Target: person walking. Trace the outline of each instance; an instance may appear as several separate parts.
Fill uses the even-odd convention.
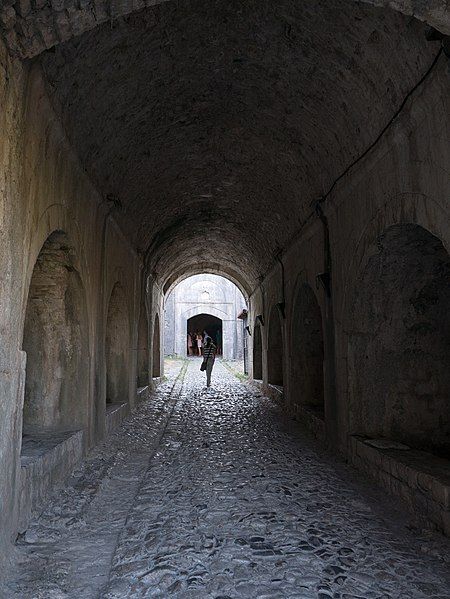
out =
[[[216,347],[213,343],[211,337],[207,336],[205,339],[205,343],[203,349],[203,364],[206,364],[206,367],[207,387],[210,387],[211,383],[211,377],[212,371],[214,364],[216,351]]]

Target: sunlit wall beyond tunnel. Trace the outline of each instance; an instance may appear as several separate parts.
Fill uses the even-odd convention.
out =
[[[165,330],[164,334],[165,344],[164,355],[198,355],[198,348],[195,334],[204,332],[213,337],[213,342],[218,346],[220,355],[227,359],[243,359],[244,346],[243,341],[243,325],[238,316],[246,306],[245,298],[236,285],[227,279],[218,275],[205,274],[190,277],[180,282],[168,295],[165,302]],[[194,350],[189,351],[187,334],[191,335]],[[204,319],[199,319],[200,315],[204,315]]]

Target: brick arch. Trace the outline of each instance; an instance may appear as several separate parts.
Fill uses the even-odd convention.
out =
[[[160,4],[170,0],[92,0],[82,3],[82,9],[78,0],[69,0],[59,3],[47,3],[42,7],[34,9],[30,3],[14,0],[6,3],[0,11],[0,31],[13,55],[25,59],[34,57],[46,50],[93,29],[106,22],[110,22],[137,11]],[[446,0],[431,0],[419,3],[408,0],[353,0],[360,3],[393,10],[415,18],[428,24],[444,34],[450,35],[450,12]]]

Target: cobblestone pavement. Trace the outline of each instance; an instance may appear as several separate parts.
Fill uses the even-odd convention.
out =
[[[180,375],[174,386],[173,377],[110,439],[111,452],[104,445],[79,474],[67,491],[56,496],[40,519],[36,520],[19,546],[20,562],[10,596],[25,598],[162,598],[357,599],[450,599],[450,542],[440,535],[416,528],[400,506],[364,480],[352,469],[323,451],[305,433],[283,420],[276,406],[254,389],[242,384],[219,363],[214,367],[212,388],[206,391],[198,360],[190,360],[186,376]],[[92,468],[109,462],[114,462],[92,475]]]

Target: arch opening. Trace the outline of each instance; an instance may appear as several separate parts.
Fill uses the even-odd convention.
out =
[[[231,267],[213,266],[209,266],[206,264],[198,264],[188,269],[184,268],[172,273],[170,277],[168,277],[163,285],[163,291],[166,298],[170,296],[174,289],[183,282],[189,279],[192,279],[197,276],[212,275],[217,278],[224,279],[236,286],[242,296],[244,305],[246,305],[250,291],[250,287],[243,283],[243,276]]]
[[[262,342],[261,327],[258,323],[254,328],[253,337],[253,378],[259,381],[263,379],[262,360]]]
[[[292,401],[313,410],[319,417],[324,418],[324,348],[321,309],[312,288],[304,282],[300,287],[297,293],[293,310],[291,353],[291,375]]]
[[[153,378],[157,378],[161,376],[161,348],[160,329],[160,325],[159,316],[160,315],[156,314],[154,323],[153,338],[153,351],[152,370],[152,374]]]
[[[278,387],[283,387],[283,337],[282,332],[281,317],[277,306],[274,306],[271,311],[269,320],[269,324],[267,346],[268,383]]]
[[[202,355],[202,342],[207,334],[210,337],[217,348],[217,355],[221,355],[223,351],[223,321],[219,318],[211,314],[201,313],[188,319],[186,323],[186,333],[188,340],[188,345],[186,355]],[[191,349],[189,349],[189,336],[191,340]]]
[[[43,433],[80,430],[88,427],[89,365],[88,322],[85,292],[76,264],[76,255],[64,232],[56,231],[49,236],[38,255],[31,278],[25,316],[23,339],[23,349],[27,355],[26,375],[23,414],[24,449],[27,436]]]
[[[244,357],[244,336],[246,332],[242,321],[238,318],[246,308],[246,301],[239,288],[227,278],[214,274],[204,273],[185,278],[165,297],[165,311],[164,352],[166,356],[185,356],[189,349],[188,333],[191,333],[192,355],[198,355],[198,348],[196,339],[192,339],[193,334],[202,333],[206,330],[218,347],[218,352],[224,359],[242,362]]]
[[[105,347],[106,361],[106,404],[117,404],[128,403],[129,387],[129,321],[125,294],[121,285],[117,282],[111,293],[108,309]]]
[[[384,437],[402,442],[414,448],[426,450],[441,456],[450,457],[450,413],[448,401],[450,394],[450,371],[448,362],[450,333],[450,257],[440,240],[425,229],[415,224],[399,224],[388,228],[379,238],[356,284],[351,333],[349,337],[349,381],[351,430],[356,433],[372,437]]]
[[[149,364],[148,329],[148,322],[145,304],[142,304],[138,328],[138,338],[137,361],[137,387],[146,387],[149,383]]]

